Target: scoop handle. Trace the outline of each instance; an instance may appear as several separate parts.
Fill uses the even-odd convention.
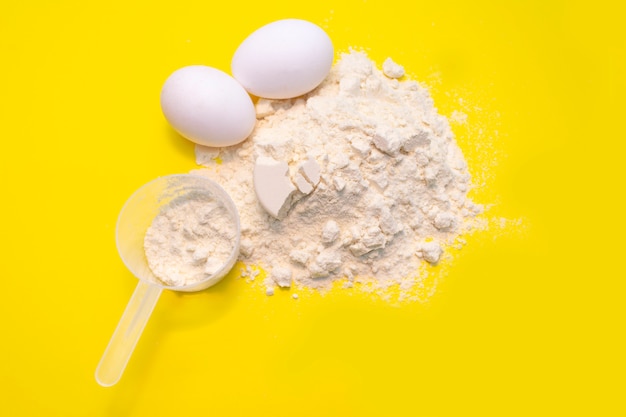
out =
[[[95,372],[96,381],[101,385],[107,387],[116,384],[121,377],[149,318],[162,292],[163,288],[140,281],[137,286],[115,330]]]

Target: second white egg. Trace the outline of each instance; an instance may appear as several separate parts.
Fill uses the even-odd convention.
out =
[[[319,85],[328,74],[333,63],[334,53],[332,42],[323,29],[308,21],[296,19],[286,19],[273,22],[260,28],[247,37],[237,49],[232,60],[231,67],[233,77],[242,84],[247,91],[256,96],[272,99],[283,99],[296,97],[309,92]]]
[[[215,68],[199,65],[182,67],[170,75],[164,84],[161,93],[161,106],[164,115],[173,128],[186,138],[201,145],[216,147],[221,147],[234,145],[246,139],[253,130],[256,120],[255,108],[249,95],[239,83],[229,75]]]

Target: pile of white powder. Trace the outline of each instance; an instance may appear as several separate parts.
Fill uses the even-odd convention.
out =
[[[187,286],[210,278],[226,264],[235,248],[237,226],[233,216],[219,199],[207,192],[194,192],[174,200],[164,207],[151,223],[144,238],[144,248],[148,265],[156,277],[164,284],[170,286]]]
[[[439,115],[427,90],[414,81],[398,81],[404,71],[400,66],[387,59],[382,73],[364,53],[353,51],[343,55],[321,86],[305,96],[288,100],[259,100],[256,106],[258,121],[253,134],[240,145],[219,149],[196,146],[197,163],[206,167],[192,173],[207,176],[219,183],[231,196],[239,210],[242,225],[241,258],[247,265],[259,265],[268,272],[265,284],[270,295],[276,287],[302,286],[316,288],[329,288],[335,280],[342,279],[348,288],[355,282],[370,282],[383,289],[398,283],[405,291],[420,282],[419,269],[421,262],[436,264],[441,258],[446,246],[471,226],[471,221],[482,209],[467,198],[471,183],[466,163],[445,117]],[[280,220],[268,215],[256,200],[252,174],[258,157],[267,157],[288,163],[290,180],[297,184],[303,162],[313,160],[320,169],[319,180],[306,190],[296,192],[284,217]]]

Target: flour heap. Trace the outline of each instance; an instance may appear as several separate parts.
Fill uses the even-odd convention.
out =
[[[197,163],[206,167],[192,173],[207,176],[220,184],[231,196],[239,210],[242,224],[241,260],[250,265],[259,265],[268,272],[265,284],[271,294],[275,286],[288,287],[293,285],[316,288],[328,288],[340,278],[348,288],[356,282],[369,282],[381,290],[399,283],[402,290],[408,290],[421,280],[418,272],[421,262],[436,264],[443,255],[445,246],[471,227],[472,220],[482,209],[466,197],[472,183],[466,164],[446,118],[438,113],[427,90],[414,81],[399,81],[403,68],[389,60],[385,62],[383,74],[364,53],[353,51],[343,55],[320,86],[305,96],[287,100],[259,100],[256,105],[257,123],[252,135],[240,145],[219,149],[196,146]],[[295,190],[287,201],[280,219],[270,216],[257,202],[252,173],[260,157],[286,163]],[[305,175],[307,166],[317,167],[316,178]]]

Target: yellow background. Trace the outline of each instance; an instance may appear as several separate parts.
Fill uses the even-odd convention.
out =
[[[399,416],[624,415],[624,209],[624,107],[626,55],[623,11],[607,1],[328,1],[298,2],[118,1],[3,1],[0,7],[0,167],[2,179],[0,278],[2,282],[0,364],[0,416],[294,416]],[[136,283],[117,256],[113,230],[120,207],[135,189],[157,176],[194,169],[193,145],[172,132],[159,111],[159,91],[164,80],[174,69],[191,64],[206,64],[228,71],[231,55],[244,37],[263,24],[285,17],[307,18],[326,29],[340,53],[352,46],[365,48],[379,64],[389,55],[429,86],[443,115],[460,110],[469,116],[466,124],[453,127],[479,186],[472,195],[478,202],[490,204],[490,229],[468,237],[468,245],[432,275],[442,280],[429,303],[392,303],[358,292],[334,291],[324,296],[302,292],[296,301],[286,291],[267,298],[261,289],[232,275],[213,288],[197,294],[164,293],[120,383],[109,389],[96,385],[94,370]],[[500,225],[501,217],[522,223]]]

